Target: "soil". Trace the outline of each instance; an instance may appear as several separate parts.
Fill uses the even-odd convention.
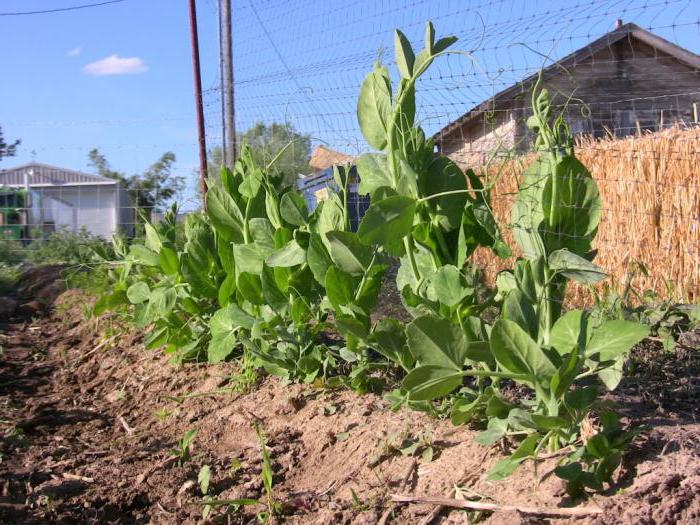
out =
[[[473,442],[475,430],[406,410],[391,412],[383,397],[322,388],[318,385],[286,385],[274,378],[263,379],[249,392],[235,390],[231,378],[240,378],[235,364],[171,366],[162,354],[143,349],[142,334],[124,326],[114,314],[90,319],[83,314],[90,299],[75,289],[57,296],[48,314],[13,319],[0,326],[0,429],[0,481],[0,523],[201,523],[204,497],[196,480],[202,464],[212,468],[208,494],[217,500],[252,498],[262,503],[225,514],[225,507],[211,510],[208,523],[255,523],[255,513],[265,510],[261,470],[261,449],[252,424],[257,422],[266,435],[273,466],[274,498],[282,504],[284,524],[465,523],[478,518],[485,523],[700,523],[700,427],[698,423],[700,351],[684,347],[666,354],[658,343],[647,342],[634,350],[632,373],[613,398],[629,422],[647,428],[626,456],[612,487],[586,501],[571,501],[559,480],[551,474],[556,458],[539,463],[536,478],[531,466],[523,466],[503,482],[487,482],[484,476],[505,451],[499,446],[487,448]],[[546,509],[579,506],[603,512],[578,518],[547,518],[511,510],[479,514],[422,503],[391,504],[391,494],[453,497],[457,495],[479,502]],[[197,429],[189,460],[180,465],[169,452],[188,429]],[[432,445],[433,459],[400,454],[395,448],[404,438]],[[25,303],[51,283],[45,277],[17,302]]]

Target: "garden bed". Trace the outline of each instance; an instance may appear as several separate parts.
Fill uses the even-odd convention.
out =
[[[16,319],[2,327],[3,356],[0,365],[0,418],[3,422],[0,521],[8,523],[195,523],[201,521],[205,498],[196,479],[203,464],[211,467],[208,495],[216,499],[252,498],[262,502],[223,516],[225,508],[217,507],[208,514],[211,522],[249,523],[264,506],[260,448],[252,423],[257,422],[266,436],[272,461],[274,498],[282,505],[282,521],[289,523],[462,523],[466,512],[420,502],[392,504],[392,495],[457,497],[480,503],[559,512],[571,506],[593,512],[579,518],[538,515],[509,510],[478,514],[485,523],[551,522],[612,523],[696,523],[700,518],[700,425],[697,420],[699,352],[684,347],[669,355],[655,342],[645,341],[631,354],[632,373],[610,399],[618,403],[627,422],[647,428],[632,445],[608,490],[585,501],[571,501],[561,480],[551,473],[556,457],[539,462],[536,476],[529,462],[504,481],[485,481],[487,471],[508,452],[499,445],[485,448],[472,441],[477,430],[456,426],[407,409],[392,412],[383,397],[312,385],[285,385],[269,376],[248,392],[235,392],[236,364],[201,365],[192,363],[174,369],[161,353],[143,349],[141,334],[124,328],[113,314],[86,320],[82,312],[89,299],[76,290],[59,296],[51,316],[40,319]],[[189,429],[197,429],[190,460],[179,466],[169,452]]]

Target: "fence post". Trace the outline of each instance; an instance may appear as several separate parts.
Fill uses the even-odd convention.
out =
[[[207,159],[203,109],[202,102],[202,94],[197,27],[196,10],[195,0],[189,0],[189,11],[190,29],[194,83],[195,103],[197,119],[200,168],[200,178],[199,183],[203,208],[206,209],[207,173]]]

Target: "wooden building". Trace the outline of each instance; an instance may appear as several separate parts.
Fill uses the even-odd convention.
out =
[[[543,81],[552,96],[555,113],[563,111],[573,134],[607,135],[624,136],[648,130],[654,131],[677,124],[697,124],[700,99],[700,57],[632,23],[624,24],[618,21],[616,29],[542,70]],[[479,165],[491,158],[520,154],[531,147],[533,136],[526,126],[526,120],[531,114],[531,90],[539,74],[534,74],[476,106],[433,136],[439,150],[463,166]]]

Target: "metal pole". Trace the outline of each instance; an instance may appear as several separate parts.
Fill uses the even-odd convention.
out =
[[[234,93],[233,70],[232,45],[231,2],[231,0],[222,0],[222,27],[223,67],[224,72],[223,87],[224,106],[226,114],[225,117],[225,142],[226,158],[229,165],[234,163],[236,152],[236,140],[234,110]]]
[[[206,209],[207,174],[207,162],[206,145],[202,99],[202,95],[199,54],[195,0],[189,0],[189,12],[193,69],[195,102],[197,118],[200,168],[200,178],[199,183],[203,206]]]

